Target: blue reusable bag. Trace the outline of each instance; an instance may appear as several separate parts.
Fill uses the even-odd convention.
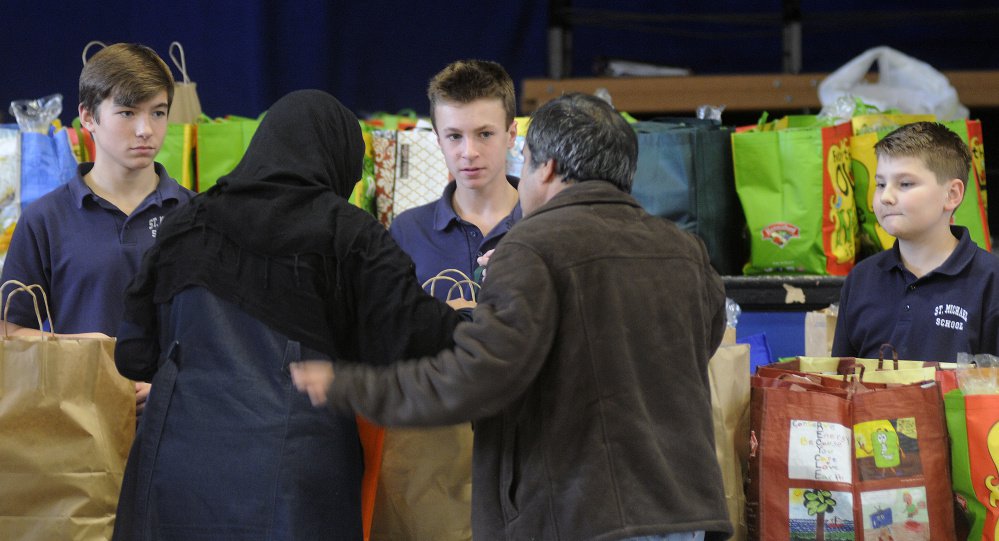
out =
[[[35,200],[57,187],[68,182],[76,174],[78,165],[65,129],[56,130],[53,126],[47,134],[32,132],[21,132],[21,168],[20,197],[22,210]]]

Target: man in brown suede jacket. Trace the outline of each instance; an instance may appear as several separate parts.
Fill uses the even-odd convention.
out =
[[[473,537],[486,540],[726,539],[730,534],[721,476],[714,452],[707,363],[720,342],[725,325],[724,290],[701,241],[668,222],[648,215],[629,194],[637,159],[637,139],[632,129],[608,104],[593,97],[573,93],[543,105],[532,117],[524,151],[525,163],[518,188],[525,218],[496,247],[472,322],[460,324],[454,334],[455,348],[431,357],[378,367],[347,363],[304,362],[291,367],[297,385],[317,403],[327,401],[336,412],[356,412],[387,425],[427,425],[474,421]]]

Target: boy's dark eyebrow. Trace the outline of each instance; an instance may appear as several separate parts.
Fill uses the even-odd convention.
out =
[[[488,124],[483,125],[479,126],[472,129],[473,132],[489,131],[490,130],[495,131],[497,128]],[[461,130],[452,127],[444,126],[442,131],[449,132],[447,131],[454,132],[460,132]]]

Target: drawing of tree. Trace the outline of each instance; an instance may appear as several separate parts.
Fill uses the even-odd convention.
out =
[[[824,541],[825,513],[833,511],[837,503],[831,496],[831,492],[826,490],[817,489],[813,490],[807,490],[803,493],[804,497],[804,505],[809,516],[816,516],[816,541]]]

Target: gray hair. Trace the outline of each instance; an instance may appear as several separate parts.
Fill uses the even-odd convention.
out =
[[[532,115],[525,142],[530,151],[530,165],[533,170],[551,159],[555,161],[555,173],[563,177],[563,182],[580,182],[590,180],[602,180],[611,182],[626,193],[630,193],[637,164],[638,142],[634,130],[608,103],[596,97],[578,93],[570,93],[546,103]]]

